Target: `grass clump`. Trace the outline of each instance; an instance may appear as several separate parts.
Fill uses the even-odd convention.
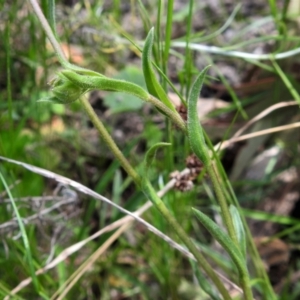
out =
[[[216,17],[227,16],[226,22],[212,21],[210,29],[194,26],[195,16],[214,13],[208,4],[205,9],[191,1],[176,12],[177,1],[158,1],[156,6],[134,0],[127,10],[119,0],[107,5],[87,1],[78,3],[71,9],[62,3],[42,2],[40,7],[36,0],[30,0],[30,6],[11,5],[10,19],[5,28],[4,46],[7,90],[1,91],[7,102],[3,106],[2,123],[6,132],[1,133],[1,180],[4,187],[1,226],[8,229],[2,251],[18,271],[9,271],[0,282],[0,293],[4,297],[59,299],[87,298],[111,299],[114,292],[126,298],[191,299],[182,286],[188,281],[189,289],[205,299],[234,299],[233,290],[239,299],[284,299],[284,287],[279,294],[261,258],[260,248],[249,219],[262,218],[249,208],[249,202],[243,203],[245,192],[254,188],[265,198],[276,171],[290,168],[287,164],[280,166],[278,156],[268,161],[259,182],[252,181],[245,174],[252,166],[249,162],[257,155],[259,146],[268,147],[275,142],[263,140],[267,133],[278,132],[299,126],[295,116],[292,126],[281,124],[286,121],[282,114],[270,119],[263,118],[281,107],[295,106],[299,100],[297,82],[277,60],[295,55],[299,49],[286,50],[287,43],[298,39],[288,35],[289,2],[284,0],[282,13],[271,0],[269,6],[271,19],[266,15],[263,20],[272,24],[275,34],[242,42],[242,35],[229,39],[226,33],[228,29],[246,21],[245,6],[240,5],[228,11],[224,3],[215,12]],[[231,103],[215,112],[219,118],[230,116],[226,129],[218,132],[215,138],[209,125],[210,116],[200,116],[199,96],[216,89],[219,96],[230,97]],[[15,21],[20,11],[26,13],[23,19],[25,31],[32,40],[24,56],[10,42],[23,27]],[[237,154],[236,164],[226,167],[227,152],[222,151],[239,141],[255,137],[247,146],[246,155],[241,149]],[[222,68],[225,58],[232,59],[235,69],[249,68],[244,75],[246,83],[234,79],[227,68]],[[246,53],[247,47],[266,40],[273,41],[271,54]],[[276,76],[267,82],[278,86],[271,90],[248,92],[264,81],[264,71]],[[267,238],[271,240],[282,233],[287,237],[296,231],[298,223],[287,215],[288,224],[293,224],[288,233],[275,232]],[[13,62],[17,56],[27,76],[21,84]],[[71,54],[79,40],[83,43],[78,61],[70,54],[71,63],[66,57],[66,47]],[[143,77],[144,81],[121,78],[132,66],[142,71],[130,75]],[[260,25],[258,21],[243,28],[245,36]],[[185,30],[177,40],[173,29],[184,24]],[[96,39],[100,52],[90,42],[87,31]],[[239,132],[234,126],[252,118]],[[143,103],[136,106],[123,104],[133,99]],[[42,85],[46,80],[51,83],[49,93]],[[256,132],[241,136],[248,128],[254,128]],[[124,29],[120,24],[126,18],[130,19]],[[283,220],[277,216],[272,220],[281,225]],[[62,13],[70,15],[69,27]],[[106,113],[100,99],[104,99],[108,108]],[[269,212],[264,212],[263,218],[270,221]],[[56,55],[49,52],[48,39]],[[97,28],[100,18],[104,33]],[[68,39],[72,42],[68,46],[60,42]],[[175,94],[179,100],[176,106],[172,100]],[[17,98],[27,98],[27,106]],[[285,96],[296,101],[283,102]],[[85,12],[79,23],[77,15]],[[211,241],[220,243],[221,249],[215,246]],[[135,128],[137,135],[129,138]],[[15,180],[21,178],[20,188]],[[144,221],[140,216],[147,211]],[[235,49],[243,46],[245,52]],[[116,128],[119,121],[122,131]],[[188,155],[186,168],[183,162]],[[133,131],[126,132],[126,125]],[[21,236],[23,243],[16,243]],[[27,171],[19,171],[22,165]],[[177,62],[173,71],[171,64]],[[282,279],[280,285],[288,284]]]

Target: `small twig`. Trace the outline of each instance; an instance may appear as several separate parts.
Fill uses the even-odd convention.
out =
[[[246,140],[257,137],[263,135],[269,134],[282,131],[300,127],[300,122],[296,122],[292,124],[279,126],[263,130],[252,133],[246,134],[242,136],[238,137],[235,137],[221,143],[221,145],[219,144],[215,146],[215,150],[222,150],[226,148],[233,143],[235,143],[241,141]]]
[[[34,214],[29,217],[25,218],[22,218],[23,223],[26,225],[33,221],[42,217],[43,216],[48,214],[62,206],[65,205],[72,203],[76,200],[72,199],[68,199],[70,200],[63,199],[65,200],[56,203],[52,206],[48,208],[44,209],[39,212]],[[11,220],[1,224],[0,226],[0,230],[5,230],[7,231],[9,227],[17,228],[18,226],[18,222],[16,217]]]
[[[223,49],[219,47],[199,44],[193,43],[189,43],[188,46],[191,50],[208,53],[215,54],[232,57],[240,58],[248,60],[262,61],[263,60],[279,60],[294,56],[300,53],[300,47],[292,50],[280,53],[275,54],[269,53],[271,54],[257,54],[238,51],[229,51],[225,49]],[[186,48],[186,42],[175,41],[171,43],[171,47],[178,48]]]
[[[263,118],[275,110],[281,108],[290,106],[299,105],[296,101],[289,101],[287,102],[281,102],[273,105],[264,110],[249,121],[234,134],[232,138],[238,137],[239,136],[253,124],[259,120]]]
[[[64,199],[66,199],[66,197],[62,196],[40,196],[34,197],[30,196],[28,197],[21,197],[15,198],[15,202],[27,202],[25,203],[32,202],[43,202],[54,201],[56,202],[61,201]],[[7,197],[7,199],[0,200],[0,204],[5,203],[10,203],[10,201]]]

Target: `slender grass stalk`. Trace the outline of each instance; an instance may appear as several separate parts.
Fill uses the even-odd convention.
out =
[[[10,40],[10,21],[9,21],[5,29],[5,44],[6,60],[6,64],[7,76],[6,74],[7,82],[7,92],[8,106],[8,110],[9,126],[12,131],[13,127],[12,110],[12,98],[11,79],[11,68],[10,43],[9,38]]]
[[[197,39],[197,42],[201,42],[201,43],[212,39],[217,37],[218,36],[223,32],[231,25],[235,18],[242,5],[241,3],[240,3],[236,5],[236,6],[229,17],[227,19],[225,23],[218,29],[214,32],[208,35],[199,37],[200,38],[196,39],[198,33],[191,35],[190,40],[196,41]]]
[[[58,43],[56,38],[52,31],[52,30],[41,9],[37,1],[38,0],[29,0],[33,8],[35,13],[39,20],[44,30],[54,49],[58,59],[62,66],[69,69],[81,71],[86,69],[77,66],[70,63],[66,60],[65,55],[62,50]],[[54,13],[55,8],[53,6],[50,13]],[[53,20],[55,21],[55,19],[53,16]],[[52,4],[54,5],[54,1]]]
[[[142,18],[143,22],[143,25],[147,33],[148,31],[149,33],[149,31],[151,27],[151,22],[147,11],[144,5],[141,0],[137,0],[140,8]]]
[[[290,81],[286,75],[282,70],[276,61],[273,60],[272,62],[275,69],[278,74],[281,78],[284,83],[291,94],[298,103],[300,106],[300,96],[299,94]]]
[[[24,300],[26,299],[17,295],[12,295],[9,289],[5,286],[4,286],[2,282],[0,282],[0,296],[4,297],[1,299],[5,299],[5,295],[6,297],[10,296],[8,297],[15,297],[12,299],[17,300]]]
[[[186,98],[188,98],[189,93],[191,84],[192,76],[192,56],[191,51],[189,47],[190,37],[191,37],[192,25],[192,20],[193,8],[194,0],[190,0],[189,3],[189,10],[187,22],[186,38],[185,57],[184,65],[185,81],[184,79],[185,86]]]
[[[49,23],[53,33],[57,40],[58,38],[58,37],[56,29],[55,9],[55,0],[49,0],[47,5],[48,7],[48,15],[47,13],[48,21]]]
[[[162,26],[161,22],[163,11],[163,0],[158,0],[157,11],[156,30],[156,51],[157,49],[156,56],[156,61],[157,65],[162,66],[163,64],[162,47],[161,43],[162,37],[161,30]]]
[[[215,162],[211,161],[211,162],[207,167],[207,171],[209,175],[213,185],[215,192],[217,196],[218,202],[220,206],[224,222],[226,225],[229,235],[232,239],[235,244],[238,245],[238,242],[235,230],[233,224],[232,219],[227,202],[227,199],[226,199],[222,189],[223,183],[218,173],[217,167]]]
[[[168,0],[167,9],[167,18],[165,34],[165,40],[163,56],[163,70],[166,75],[167,67],[166,69],[166,64],[169,58],[169,53],[171,42],[172,30],[173,12],[174,0]]]
[[[169,58],[169,54],[172,32],[173,10],[174,1],[172,0],[168,0],[167,3],[167,17],[165,33],[165,37],[164,48],[162,54],[163,58],[162,59],[162,68],[163,74],[167,74],[167,63]],[[167,140],[171,145],[172,146],[165,149],[166,157],[168,161],[168,170],[174,170],[174,142],[172,126],[170,119],[166,118],[166,128]],[[168,91],[167,88],[167,83],[166,76],[161,76],[162,85],[167,94]]]
[[[218,74],[222,82],[226,88],[232,98],[238,112],[241,113],[241,114],[244,119],[248,119],[247,113],[245,111],[242,106],[241,102],[236,94],[234,90],[230,85],[223,74],[220,71],[218,67],[214,67],[214,68]],[[207,57],[209,64],[212,64],[213,62],[211,58]]]
[[[274,22],[277,28],[278,34],[282,34],[283,32],[282,22],[281,21],[279,17],[278,6],[275,0],[268,0],[272,16],[274,20]]]
[[[175,113],[170,110],[160,101],[151,95],[150,95],[148,99],[148,101],[154,105],[158,108],[166,112],[168,112],[168,115],[177,126],[185,133],[187,133],[187,129],[186,124],[183,120],[178,113]]]
[[[109,134],[103,124],[99,119],[97,115],[91,106],[86,97],[81,97],[80,100],[80,104],[81,102],[83,108],[98,131],[101,137],[109,148],[119,161],[121,165],[127,173],[130,177],[131,176],[135,183],[139,186],[141,185],[141,181],[140,177],[137,173],[132,167],[131,165],[117,146],[114,141]]]
[[[30,245],[26,231],[25,227],[23,223],[22,218],[17,207],[13,197],[7,184],[1,172],[0,173],[0,179],[3,185],[10,200],[15,214],[17,219],[23,241],[23,243],[25,250],[25,255],[27,262],[28,260],[29,269],[34,286],[37,292],[41,295],[41,287],[35,273],[34,264],[32,255]]]
[[[114,12],[115,19],[119,21],[121,13],[121,9],[120,8],[121,4],[120,0],[113,0],[113,4]]]
[[[281,16],[282,20],[285,20],[287,16],[288,10],[290,4],[290,0],[284,0],[283,8],[282,10],[282,14]]]

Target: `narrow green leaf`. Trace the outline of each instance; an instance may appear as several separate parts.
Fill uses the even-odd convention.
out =
[[[135,96],[127,94],[124,98],[124,94],[120,92],[115,92],[113,93],[106,93],[103,99],[105,104],[109,109],[111,114],[118,113],[128,111],[134,111],[138,110],[143,107],[144,103],[145,102]],[[142,70],[139,68],[130,65],[127,66],[112,78],[115,79],[124,80],[136,84],[141,87],[146,88],[146,86],[143,75]]]
[[[49,24],[52,30],[55,37],[57,38],[58,36],[56,29],[56,25],[55,10],[55,0],[49,0],[48,3],[47,7],[48,9],[48,18]]]
[[[147,101],[150,95],[141,87],[133,83],[127,81],[115,79],[111,79],[104,76],[97,76],[81,75],[69,70],[65,70],[60,72],[73,83],[78,85],[81,89],[95,89],[109,91],[114,91],[127,93],[136,96],[145,101]]]
[[[242,255],[240,251],[227,234],[218,227],[216,223],[211,220],[211,219],[201,212],[199,210],[192,208],[193,211],[197,217],[203,225],[210,233],[222,246],[227,252],[233,261],[236,265],[239,271],[240,275],[243,275],[247,273],[246,266]]]
[[[144,45],[142,56],[142,61],[143,71],[147,88],[150,94],[162,101],[165,105],[171,109],[171,110],[176,111],[175,108],[171,102],[168,98],[167,95],[164,90],[159,83],[154,72],[151,59],[152,55],[152,49],[154,38],[154,28],[152,28],[149,32]]]
[[[10,200],[15,216],[17,220],[23,242],[25,253],[25,258],[28,263],[29,267],[29,269],[34,286],[37,292],[39,292],[41,288],[41,286],[37,277],[35,273],[34,262],[28,237],[25,226],[21,216],[18,208],[13,197],[7,184],[1,172],[0,173],[0,181],[3,185],[6,192]]]
[[[236,233],[240,248],[240,250],[245,260],[246,258],[246,236],[243,224],[238,210],[237,209],[234,205],[230,205],[229,209],[232,219],[233,223]]]
[[[143,177],[147,178],[148,172],[149,169],[154,159],[158,148],[163,147],[169,146],[172,144],[168,143],[162,143],[162,142],[154,145],[148,150],[145,156],[144,163],[144,172]]]
[[[205,140],[202,127],[200,124],[200,121],[198,117],[197,107],[197,103],[199,96],[205,77],[207,70],[209,67],[208,65],[198,76],[195,81],[191,89],[191,92],[188,101],[188,120],[187,125],[189,141],[192,149],[199,159],[207,166],[209,159],[207,156],[207,152]]]

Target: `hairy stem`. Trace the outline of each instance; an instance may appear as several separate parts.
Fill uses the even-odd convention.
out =
[[[174,112],[170,109],[162,102],[153,96],[149,94],[149,96],[148,101],[154,105],[159,109],[166,113],[169,118],[186,134],[187,134],[187,127],[185,122],[177,112]]]
[[[141,181],[140,177],[137,172],[133,169],[131,165],[120,150],[106,129],[103,124],[99,119],[97,115],[91,106],[89,102],[86,97],[81,97],[80,101],[85,111],[94,125],[98,131],[101,137],[112,152],[119,161],[121,165],[127,173],[130,177],[131,176],[135,183],[139,186],[141,185]]]

